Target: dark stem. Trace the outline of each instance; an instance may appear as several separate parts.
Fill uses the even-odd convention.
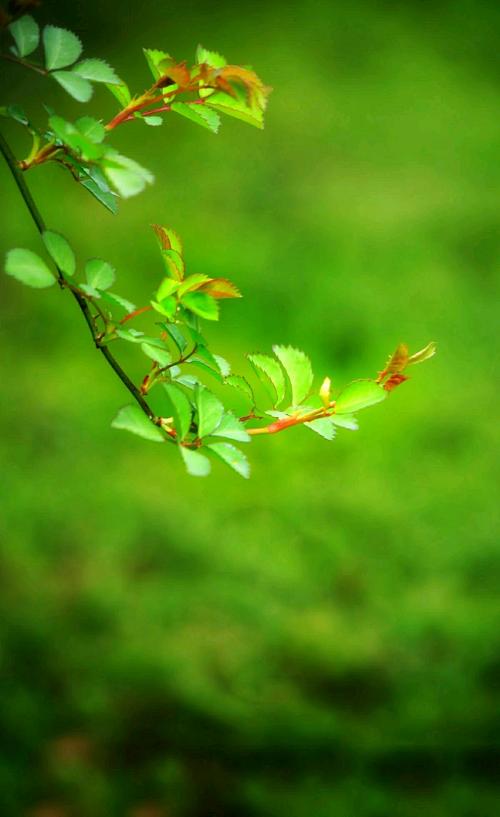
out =
[[[0,56],[3,59],[15,63],[32,70],[41,75],[46,76],[49,74],[49,71],[33,64],[19,57],[3,53]]]
[[[90,310],[86,299],[74,288],[65,286],[65,280],[61,270],[56,267],[60,285],[70,291],[78,304],[97,348],[134,398],[146,415],[152,420],[156,420],[155,415],[134,384],[106,346],[102,346],[97,338]],[[17,161],[8,144],[0,132],[0,150],[6,161],[27,207],[40,234],[46,230],[46,226],[29,190],[22,173],[18,166]]]

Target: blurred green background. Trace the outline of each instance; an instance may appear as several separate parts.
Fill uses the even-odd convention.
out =
[[[206,481],[189,478],[172,452],[109,428],[111,419],[127,395],[91,345],[75,303],[55,290],[36,292],[2,276],[1,358],[2,374],[1,716],[0,813],[8,817],[490,817],[498,812],[499,708],[500,658],[497,472],[496,369],[499,162],[498,4],[491,2],[297,2],[120,4],[106,0],[45,3],[37,18],[73,29],[82,37],[88,56],[104,56],[136,91],[149,81],[141,47],[157,47],[191,60],[198,42],[256,70],[274,88],[263,133],[226,118],[217,137],[174,115],[159,130],[133,122],[114,133],[112,143],[156,173],[156,185],[111,216],[57,167],[36,168],[26,177],[50,227],[66,234],[83,259],[99,254],[117,266],[121,293],[142,304],[162,274],[150,222],[169,224],[183,235],[191,270],[230,277],[244,290],[244,301],[223,304],[222,323],[209,329],[214,349],[245,374],[244,352],[290,342],[310,352],[318,379],[329,373],[336,384],[374,373],[401,339],[414,350],[435,339],[440,353],[384,404],[360,415],[361,429],[328,443],[302,428],[251,444],[252,478],[248,483],[221,466]],[[108,119],[117,107],[103,88],[86,109],[45,79],[2,64],[2,103],[20,102],[42,124],[44,101],[72,120],[85,111]],[[1,253],[14,246],[41,247],[30,218],[3,163]],[[28,148],[22,128],[1,124],[20,157]]]

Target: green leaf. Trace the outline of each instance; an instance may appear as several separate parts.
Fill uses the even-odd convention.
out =
[[[317,433],[324,438],[328,440],[332,440],[335,436],[336,430],[330,418],[318,418],[309,422],[305,422],[304,425]]]
[[[85,266],[85,274],[88,284],[95,289],[104,290],[109,288],[115,282],[115,271],[111,264],[99,258],[95,258],[88,261]]]
[[[101,122],[89,116],[83,116],[76,120],[75,125],[79,132],[85,137],[95,144],[99,144],[104,140],[106,133],[104,126]]]
[[[150,302],[153,308],[160,314],[172,320],[177,310],[178,305],[177,300],[174,296],[169,296],[164,298],[160,302],[154,301]]]
[[[56,281],[54,276],[43,260],[35,253],[29,250],[20,248],[10,250],[7,254],[5,268],[6,273],[27,285],[36,288],[44,288],[52,286]]]
[[[185,295],[182,300],[183,305],[196,314],[204,319],[216,321],[219,317],[219,308],[217,302],[210,296],[201,292],[190,292]]]
[[[244,394],[249,399],[251,406],[255,405],[255,399],[252,388],[248,382],[243,376],[237,375],[229,375],[225,381],[226,384],[238,390]]]
[[[165,298],[171,295],[177,290],[179,286],[179,282],[171,278],[167,278],[162,281],[159,287],[156,294],[156,300],[160,302]]]
[[[292,395],[292,405],[299,405],[308,394],[312,386],[313,376],[310,360],[303,352],[292,347],[279,346],[275,345],[273,351],[280,361],[286,372],[291,385]]]
[[[214,369],[202,361],[192,358],[188,361],[187,365],[196,367],[200,369],[204,372],[212,377],[218,382],[222,384],[223,380],[222,376],[219,371]]]
[[[133,329],[118,328],[115,330],[116,334],[119,338],[136,344],[144,342],[145,338],[146,337],[144,333]],[[102,293],[105,294],[107,295],[109,293]]]
[[[130,103],[131,99],[131,94],[129,89],[126,83],[122,82],[120,85],[110,84],[106,84],[107,88],[111,93],[118,101],[123,109]]]
[[[425,361],[435,355],[437,348],[436,342],[431,342],[419,352],[415,353],[408,358],[408,364],[417,364]]]
[[[274,391],[276,399],[273,401],[274,405],[281,403],[285,395],[285,380],[282,369],[276,360],[268,355],[258,353],[247,356],[261,382],[266,386],[271,385]]]
[[[163,51],[156,49],[148,49],[144,48],[143,52],[154,79],[158,80],[164,73],[161,67],[162,62],[172,60],[169,54]]]
[[[370,380],[359,380],[351,383],[344,389],[336,400],[335,411],[336,414],[350,414],[362,409],[383,401],[386,397],[387,393],[381,386]]]
[[[244,478],[249,478],[250,474],[250,466],[245,454],[230,443],[218,442],[208,444],[206,447]]]
[[[164,119],[160,116],[151,115],[153,116],[140,116],[139,118],[143,121],[149,126],[156,127],[162,125]]]
[[[206,98],[206,105],[220,112],[243,121],[259,129],[263,129],[263,113],[258,109],[250,108],[245,102],[240,99],[236,99],[223,92],[215,92]]]
[[[117,153],[114,153],[103,162],[103,168],[106,176],[124,198],[130,197],[142,192],[147,184],[152,184],[154,180],[153,174],[133,160],[121,155]]]
[[[198,436],[201,438],[209,435],[216,429],[220,422],[224,413],[224,407],[220,400],[206,388],[202,386],[198,386],[195,391],[195,402],[198,418]]]
[[[76,153],[80,154],[82,159],[86,161],[92,161],[101,157],[103,153],[103,148],[96,144],[85,136],[75,125],[58,116],[51,116],[49,119],[49,124],[55,135],[61,142],[69,147]],[[65,157],[78,171],[78,175],[88,175],[86,166],[82,165],[80,161],[70,156]]]
[[[101,296],[103,300],[113,306],[117,306],[124,310],[125,314],[128,314],[134,311],[136,307],[133,303],[126,299],[114,293],[101,291]]]
[[[163,249],[161,252],[164,263],[168,274],[170,275],[178,281],[182,281],[185,269],[184,261],[181,255],[177,250],[171,249]]]
[[[89,178],[87,179],[81,179],[80,184],[87,190],[102,204],[114,215],[118,212],[117,200],[116,199],[116,194],[104,191],[93,179]]]
[[[220,54],[216,52],[207,50],[199,44],[196,51],[196,61],[199,65],[205,63],[214,68],[224,68],[227,64],[226,59]]]
[[[144,354],[159,365],[161,367],[168,366],[172,361],[172,357],[170,353],[166,348],[146,343],[142,343],[141,348]]]
[[[190,475],[195,476],[207,476],[211,470],[211,464],[207,457],[195,450],[181,446],[180,445],[179,448],[187,470]]]
[[[230,412],[226,412],[223,416],[219,424],[213,432],[211,436],[223,437],[229,439],[241,442],[251,442],[251,437],[246,430],[242,422]]]
[[[11,105],[0,108],[0,115],[10,118],[24,126],[29,126],[30,124],[28,118],[25,113],[22,107],[18,105]]]
[[[18,56],[22,58],[33,52],[38,46],[40,36],[39,27],[35,20],[29,15],[25,15],[8,25],[8,29],[16,42]]]
[[[73,32],[57,27],[48,24],[43,31],[43,39],[45,51],[45,67],[50,71],[68,66],[77,60],[81,53],[82,49],[82,45],[79,39]]]
[[[356,418],[351,415],[346,414],[342,415],[332,415],[330,418],[331,422],[340,427],[353,431],[358,430],[359,426]]]
[[[171,384],[164,384],[165,390],[168,396],[172,412],[174,419],[174,423],[177,434],[179,440],[184,440],[189,431],[192,417],[192,408],[190,402],[182,390],[178,386]]]
[[[75,255],[67,240],[59,234],[51,231],[44,231],[42,235],[42,239],[49,254],[59,269],[66,275],[71,276],[74,274],[76,266]]]
[[[69,71],[54,71],[49,75],[52,77],[62,86],[67,93],[79,102],[86,102],[90,100],[93,92],[92,85],[85,79]]]
[[[105,83],[108,85],[115,85],[119,86],[123,83],[114,70],[104,60],[98,59],[87,59],[76,64],[72,69],[72,71],[85,79],[95,82]]]
[[[165,440],[163,435],[159,428],[152,423],[138,405],[127,405],[119,410],[111,425],[115,428],[128,431],[148,440],[158,442],[164,442]]]
[[[213,357],[223,377],[226,378],[230,375],[231,371],[231,367],[228,361],[220,355],[214,354]]]
[[[199,103],[191,102],[192,103],[175,102],[171,104],[171,109],[175,112],[208,129],[214,133],[217,133],[220,125],[220,118],[215,110],[204,107]]]
[[[187,347],[187,342],[184,336],[179,328],[175,324],[167,323],[162,323],[161,325],[164,330],[168,333],[173,342],[177,347],[181,356]]]

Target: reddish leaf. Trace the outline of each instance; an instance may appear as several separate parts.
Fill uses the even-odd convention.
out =
[[[390,392],[391,391],[404,382],[410,378],[402,374],[398,373],[393,373],[389,378],[383,385],[383,389]]]
[[[241,293],[233,283],[227,279],[223,278],[213,278],[199,288],[216,299],[230,298],[238,298],[242,297]]]

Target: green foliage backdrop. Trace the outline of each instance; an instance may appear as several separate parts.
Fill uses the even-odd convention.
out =
[[[200,42],[256,69],[274,88],[263,133],[228,121],[217,137],[174,117],[159,133],[133,122],[116,134],[116,146],[155,172],[156,186],[122,205],[119,219],[103,211],[55,166],[30,171],[29,183],[47,217],[84,257],[101,256],[113,262],[133,299],[158,280],[156,252],[148,224],[169,223],[183,235],[195,268],[234,280],[246,297],[225,307],[224,325],[210,327],[210,337],[219,352],[237,365],[245,351],[283,342],[309,349],[319,371],[332,372],[339,383],[373,370],[402,338],[415,350],[433,337],[441,353],[390,399],[367,414],[357,435],[341,434],[331,446],[300,428],[252,445],[254,478],[248,483],[219,467],[210,481],[191,480],[167,453],[108,427],[123,394],[88,341],[75,306],[54,289],[36,293],[2,277],[2,523],[0,812],[8,817],[283,817],[386,817],[483,817],[496,812],[495,761],[498,756],[498,542],[494,348],[498,294],[499,93],[494,32],[500,20],[492,2],[417,3],[307,2],[163,6],[149,0],[135,6],[93,2],[45,4],[40,19],[77,30],[87,47],[142,86],[147,70],[139,58],[142,46],[162,47],[180,58]],[[11,102],[30,95],[30,115],[43,121],[41,98],[69,118],[85,110],[41,77],[27,77],[15,66],[2,66]],[[1,253],[15,245],[39,250],[38,237],[3,165]],[[96,90],[104,114],[114,114],[112,99]]]

